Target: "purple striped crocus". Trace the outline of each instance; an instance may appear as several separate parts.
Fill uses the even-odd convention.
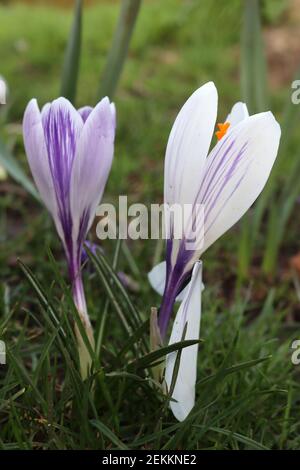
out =
[[[58,234],[61,239],[66,255],[73,294],[74,301],[90,341],[93,346],[93,333],[87,310],[82,280],[81,267],[81,260],[84,241],[94,219],[96,207],[101,199],[111,167],[113,157],[116,120],[114,104],[107,98],[102,99],[94,108],[86,107],[76,110],[69,101],[61,97],[45,105],[40,112],[36,99],[30,101],[25,111],[23,122],[23,134],[26,153],[32,174],[42,199],[53,218]],[[90,360],[80,334],[75,327],[78,341],[82,375],[86,376]]]
[[[185,339],[199,339],[200,315],[201,268],[197,262],[206,249],[240,219],[253,203],[265,186],[277,154],[280,137],[280,128],[271,111],[249,116],[245,103],[236,103],[224,124],[218,124],[217,144],[210,150],[217,114],[217,90],[213,83],[209,82],[194,92],[184,105],[177,117],[170,134],[166,151],[165,164],[164,199],[167,207],[190,205],[194,208],[202,208],[201,223],[194,223],[198,210],[191,212],[191,220],[183,224],[181,236],[175,238],[173,234],[179,230],[174,225],[174,217],[169,217],[170,210],[166,214],[166,261],[156,266],[149,274],[149,280],[153,288],[163,296],[159,313],[158,324],[162,338],[165,339],[175,302],[179,297],[182,303],[173,326],[170,342],[180,341],[186,322],[194,327],[188,326]],[[175,416],[180,420],[185,418],[194,405],[197,356],[197,347],[193,346],[182,350],[179,372],[173,395],[177,402],[172,401],[170,405]],[[166,360],[166,383],[170,385],[170,379],[176,353],[172,353]],[[188,247],[187,240],[195,236],[197,241],[193,250]]]

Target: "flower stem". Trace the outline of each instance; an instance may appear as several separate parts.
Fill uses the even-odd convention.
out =
[[[82,279],[82,275],[80,269],[78,269],[75,276],[73,277],[72,282],[73,298],[79,314],[82,324],[84,328],[92,350],[95,350],[94,336],[92,327],[87,311],[86,303]],[[77,324],[75,322],[75,334],[77,339],[80,364],[80,368],[82,379],[86,379],[90,371],[92,362],[92,358],[90,352],[87,347],[80,331]]]
[[[169,323],[171,315],[172,315],[174,305],[176,296],[176,290],[171,288],[168,285],[163,296],[162,303],[159,310],[159,314],[158,323],[161,336],[162,340],[165,338]]]

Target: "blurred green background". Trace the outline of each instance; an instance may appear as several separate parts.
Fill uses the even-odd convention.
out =
[[[266,61],[266,79],[263,70],[252,71],[256,58],[251,49],[257,45],[251,43],[256,31],[243,43],[243,30],[245,26],[245,1],[231,0],[229,8],[227,1],[213,0],[200,1],[196,0],[145,0],[142,4],[125,66],[114,98],[118,113],[118,127],[115,159],[105,198],[127,192],[132,201],[155,202],[162,200],[163,172],[163,160],[166,143],[175,116],[186,99],[198,86],[210,80],[215,82],[219,92],[219,121],[224,119],[235,101],[245,99],[252,112],[272,109],[283,127],[284,152],[280,153],[277,175],[265,204],[280,196],[283,172],[287,173],[283,184],[296,185],[289,180],[298,168],[297,119],[299,115],[297,106],[291,106],[291,82],[296,75],[300,62],[299,0],[262,0],[260,4],[264,50],[259,52]],[[26,103],[33,97],[37,98],[40,106],[59,95],[64,55],[73,16],[73,1],[30,1],[22,2],[6,1],[0,8],[1,25],[0,42],[1,72],[8,82],[10,93],[5,119],[8,124],[3,131],[26,169],[20,130],[17,125],[21,120]],[[96,1],[84,2],[81,57],[76,103],[78,107],[87,104],[95,104],[106,58],[119,12],[120,1]],[[279,249],[284,237],[282,232],[280,239],[267,244],[269,252],[266,257],[274,261],[264,261],[268,275],[273,273]],[[248,240],[245,247],[241,241],[239,250],[245,252],[239,262],[241,277],[246,276],[251,256]],[[269,94],[258,102],[249,102],[246,91],[253,82],[257,89]],[[276,205],[275,212],[270,219],[283,220],[284,205],[287,197],[281,195],[281,204]],[[260,240],[260,220],[254,236],[256,245]],[[287,216],[288,220],[296,200],[294,193]],[[272,220],[265,231],[274,232],[275,228]],[[242,237],[249,238],[243,231]],[[249,77],[244,80],[245,71]]]

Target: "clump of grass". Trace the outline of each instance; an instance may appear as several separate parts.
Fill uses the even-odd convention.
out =
[[[73,319],[79,323],[70,292],[60,273],[60,269],[50,253],[49,263],[51,267],[53,283],[48,288],[21,262],[21,268],[25,277],[22,293],[22,312],[13,312],[1,320],[0,330],[8,340],[8,362],[6,368],[1,370],[0,408],[1,434],[0,446],[4,449],[18,448],[29,449],[73,449],[78,448],[101,449],[109,448],[122,449],[174,449],[178,448],[195,449],[211,448],[218,449],[246,449],[291,448],[299,446],[297,384],[291,373],[290,338],[281,339],[283,311],[275,316],[276,292],[271,291],[256,319],[246,326],[247,311],[251,309],[251,304],[236,301],[229,310],[225,306],[222,313],[216,311],[211,300],[214,296],[213,290],[208,290],[205,295],[203,331],[204,342],[200,350],[199,379],[197,386],[198,399],[189,417],[182,423],[176,423],[168,410],[165,397],[159,393],[151,377],[151,369],[164,357],[148,352],[149,315],[147,309],[138,310],[120,285],[115,274],[103,256],[92,260],[95,270],[90,280],[96,292],[89,298],[95,303],[90,310],[95,320],[102,321],[104,308],[107,314],[101,335],[99,355],[94,358],[94,374],[83,383],[78,372],[77,348],[72,326]],[[97,300],[110,292],[108,307]]]

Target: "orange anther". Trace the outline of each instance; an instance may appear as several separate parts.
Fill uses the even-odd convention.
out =
[[[218,123],[217,126],[220,129],[215,133],[218,140],[219,140],[225,135],[227,131],[230,126],[230,123],[228,122],[224,122],[226,123]]]

